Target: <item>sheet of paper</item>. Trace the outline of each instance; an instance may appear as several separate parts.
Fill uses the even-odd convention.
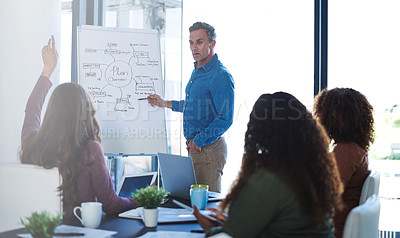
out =
[[[196,219],[192,213],[192,212],[186,209],[182,209],[170,208],[159,207],[158,222],[158,223],[177,222],[192,221],[196,221]],[[144,208],[140,207],[139,208],[133,209],[119,214],[119,217],[138,219],[142,219],[141,217],[143,213],[143,209]],[[199,211],[203,214],[208,214],[206,215],[212,214],[212,212],[207,210],[202,210],[204,211]]]
[[[110,237],[118,233],[116,231],[112,231],[97,229],[88,228],[80,227],[65,225],[61,225],[57,227],[56,228],[56,233],[83,233],[86,235],[82,236],[68,236],[71,237],[88,237],[105,238]],[[19,234],[16,236],[23,238],[32,238],[31,234],[27,233],[28,234]],[[55,236],[53,237],[57,237],[59,236]]]
[[[184,238],[196,238],[205,237],[205,234],[203,233],[196,233],[186,232],[168,231],[157,231],[155,232],[148,232],[145,234],[139,237],[140,238],[177,238],[175,237]]]
[[[124,212],[119,214],[119,217],[130,218],[137,219],[141,219],[141,216],[143,207],[138,207],[138,208],[130,210]]]

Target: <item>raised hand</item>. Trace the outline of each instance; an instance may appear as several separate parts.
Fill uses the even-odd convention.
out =
[[[55,48],[55,42],[54,37],[55,36],[51,35],[51,39],[49,39],[48,44],[43,47],[42,50],[42,57],[44,65],[41,75],[46,76],[44,77],[50,78],[50,77],[54,71],[58,61],[58,54],[56,49]]]

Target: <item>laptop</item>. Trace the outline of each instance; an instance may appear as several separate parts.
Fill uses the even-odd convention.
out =
[[[161,174],[161,180],[163,188],[169,192],[170,196],[185,199],[190,201],[190,186],[193,184],[197,184],[192,159],[191,157],[182,156],[170,154],[158,153],[158,157],[160,170]],[[209,191],[209,201],[219,201],[225,197],[219,193]]]
[[[117,193],[119,197],[131,197],[132,193],[135,193],[137,189],[145,188],[146,187],[150,185],[154,184],[157,176],[157,172],[150,172],[146,173],[131,175],[124,175],[121,182],[118,188]]]

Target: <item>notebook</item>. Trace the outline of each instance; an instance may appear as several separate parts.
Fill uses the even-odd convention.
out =
[[[133,175],[124,175],[120,184],[118,188],[117,193],[119,197],[131,197],[132,193],[135,193],[137,188],[138,189],[144,188],[150,185],[154,184],[157,176],[157,172],[147,172],[149,173],[145,173]]]
[[[194,170],[192,159],[191,157],[182,156],[170,154],[158,153],[158,157],[161,174],[162,188],[170,192],[170,196],[185,199],[190,201],[190,186],[197,183]],[[209,192],[209,201],[221,201],[224,197],[219,193],[213,192]]]

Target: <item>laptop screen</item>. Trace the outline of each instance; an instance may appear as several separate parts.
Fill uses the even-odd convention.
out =
[[[134,175],[124,176],[122,180],[119,188],[117,193],[119,197],[131,197],[132,193],[135,193],[137,189],[145,188],[146,187],[152,184],[154,184],[156,178],[157,172],[151,172],[149,173]]]
[[[190,200],[190,186],[197,183],[194,170],[192,159],[191,157],[170,154],[158,153],[158,157],[161,174],[161,177],[163,188],[169,192],[172,197],[182,198],[183,199]],[[214,192],[209,192],[209,201],[221,201],[224,197],[222,194]]]
[[[192,161],[191,157],[182,156],[170,154],[158,153],[158,157],[160,168],[163,188],[169,192],[171,196],[186,199],[190,199],[189,191],[192,184],[196,184],[196,180]]]

